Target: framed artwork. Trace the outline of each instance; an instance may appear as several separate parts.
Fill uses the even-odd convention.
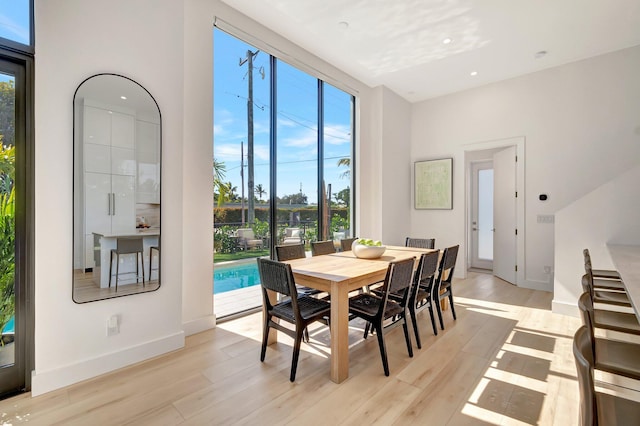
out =
[[[414,191],[415,209],[452,209],[452,158],[446,158],[444,159],[418,161],[414,163]]]

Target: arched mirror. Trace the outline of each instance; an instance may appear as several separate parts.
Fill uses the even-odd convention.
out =
[[[156,101],[146,89],[131,79],[116,74],[99,74],[88,78],[79,85],[73,98],[74,120],[74,140],[73,301],[81,303],[157,290],[160,286],[161,142],[161,115]]]

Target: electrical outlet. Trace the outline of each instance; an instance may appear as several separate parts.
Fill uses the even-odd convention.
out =
[[[117,315],[112,315],[111,317],[107,319],[107,336],[112,336],[118,334],[119,334],[119,316]]]
[[[554,215],[537,215],[537,223],[554,223]]]

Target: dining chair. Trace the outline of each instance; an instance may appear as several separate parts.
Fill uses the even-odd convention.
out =
[[[408,247],[420,248],[429,249],[434,249],[435,245],[435,239],[431,238],[432,239],[406,237],[405,246]]]
[[[341,240],[340,239],[341,251],[344,251],[342,252],[350,251],[352,250],[352,246],[353,242],[358,238],[345,238]]]
[[[326,241],[319,241],[311,242],[311,246],[312,256],[325,255],[335,253],[336,251],[333,240],[328,240]]]
[[[594,288],[599,289],[611,290],[626,291],[624,285],[618,272],[613,270],[601,270],[603,269],[593,270],[591,260],[590,254],[588,249],[584,249],[583,252],[584,264],[585,272],[591,271],[593,275],[593,284]]]
[[[417,347],[421,350],[421,342],[418,329],[417,314],[425,309],[428,309],[434,335],[438,334],[433,308],[435,298],[433,293],[435,288],[436,276],[438,265],[439,255],[438,251],[422,254],[416,271],[414,275],[414,281],[413,288],[408,306],[413,326]]]
[[[604,338],[596,338],[591,316],[589,312],[594,310],[589,293],[585,292],[580,297],[578,301],[578,306],[580,310],[583,324],[586,328],[588,332],[588,336],[592,351],[592,357],[596,369],[614,374],[622,375],[636,380],[640,380],[640,345],[627,342],[612,340]]]
[[[456,320],[456,313],[453,299],[452,284],[459,246],[457,245],[444,249],[438,270],[438,275],[437,284],[434,288],[433,295],[433,299],[437,300],[436,307],[442,331],[444,328],[442,309],[440,305],[440,301],[447,298],[449,299],[449,303],[454,320]]]
[[[376,332],[385,375],[389,377],[389,369],[384,334],[393,328],[402,325],[409,356],[413,358],[413,353],[406,315],[409,300],[415,257],[400,261],[390,262],[386,274],[385,279],[379,294],[371,293],[362,293],[349,298],[349,313],[364,320],[371,325]],[[402,300],[396,301],[389,297],[390,293],[403,295]]]
[[[144,255],[143,238],[139,237],[140,238],[116,238],[116,248],[111,250],[111,255],[109,269],[109,279],[108,286],[111,287],[112,273],[114,257],[115,257],[116,266],[115,279],[115,290],[117,293],[119,277],[121,274],[119,269],[120,263],[120,256],[127,255],[135,255],[136,270],[135,273],[136,282],[137,284],[140,277],[139,261],[142,265],[142,284],[145,285],[144,269]],[[123,272],[123,274],[131,274],[134,272]]]
[[[286,334],[294,339],[293,354],[290,375],[291,383],[295,380],[300,348],[304,332],[311,323],[328,318],[330,314],[330,303],[324,300],[298,294],[290,265],[264,258],[257,259],[263,298],[263,305],[264,321],[262,345],[260,359],[262,363],[265,359],[269,330],[273,328]],[[275,292],[285,297],[280,302],[273,304],[269,296],[269,291]],[[276,318],[294,325],[294,329],[288,328],[273,319]]]
[[[595,364],[588,331],[585,326],[581,326],[574,335],[573,350],[577,371],[580,396],[580,424],[584,426],[601,425],[624,425],[629,424],[630,419],[640,419],[640,403],[604,392],[596,392],[595,386],[594,373]]]

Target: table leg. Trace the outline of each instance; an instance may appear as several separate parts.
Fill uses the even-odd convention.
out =
[[[331,380],[339,384],[348,378],[349,360],[348,297],[348,292],[345,286],[332,281],[331,286]]]

